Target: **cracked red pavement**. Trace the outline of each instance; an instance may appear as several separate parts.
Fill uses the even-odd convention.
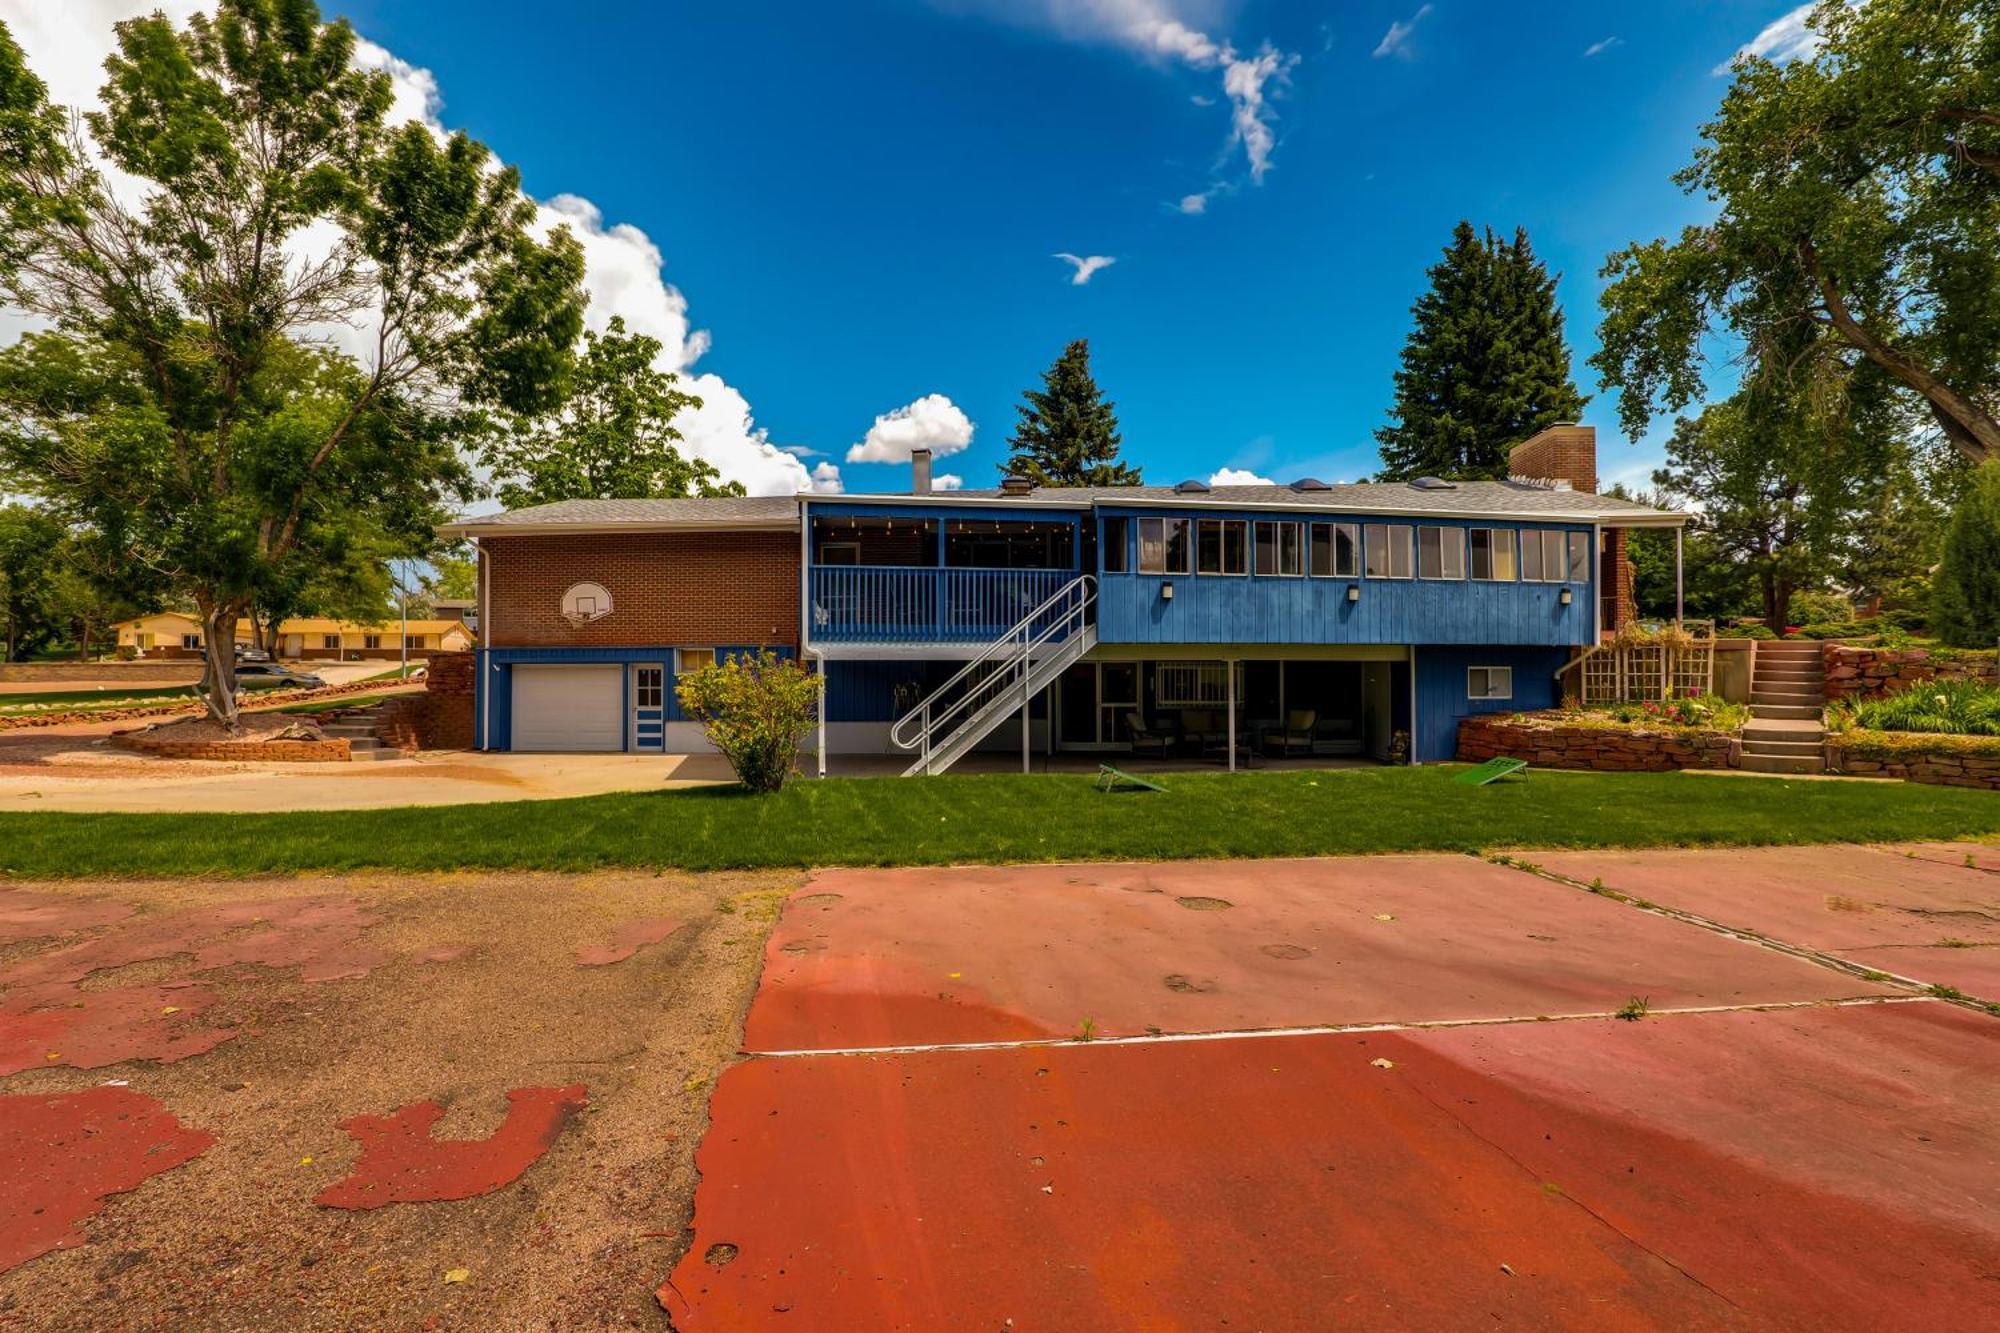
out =
[[[465,1199],[487,1194],[513,1182],[551,1148],[572,1115],[587,1105],[586,1086],[580,1083],[558,1088],[520,1088],[509,1091],[506,1117],[490,1137],[468,1140],[436,1140],[430,1133],[445,1109],[435,1101],[418,1102],[387,1116],[359,1115],[340,1125],[361,1145],[362,1153],[348,1177],[322,1191],[314,1201],[325,1207],[366,1210],[391,1204]]]

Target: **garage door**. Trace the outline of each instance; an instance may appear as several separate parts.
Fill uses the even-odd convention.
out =
[[[623,749],[624,723],[621,665],[559,666],[518,666],[513,667],[512,694],[511,748],[517,751],[618,751]]]

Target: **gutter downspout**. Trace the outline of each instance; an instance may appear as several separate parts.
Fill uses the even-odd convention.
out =
[[[811,646],[809,638],[810,620],[809,568],[810,562],[810,521],[807,501],[802,497],[799,502],[800,528],[800,574],[799,639],[802,656],[811,656],[817,664],[821,682],[821,688],[817,703],[816,738],[816,776],[821,779],[826,778],[827,692],[829,682],[824,651]]]
[[[480,705],[479,750],[490,751],[490,707],[491,683],[487,677],[491,645],[491,624],[493,617],[490,593],[490,562],[481,540],[474,537],[473,543],[477,558],[480,584],[479,599],[479,651],[476,655],[476,687]]]

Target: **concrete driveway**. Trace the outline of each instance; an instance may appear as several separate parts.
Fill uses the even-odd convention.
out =
[[[680,1333],[717,1329],[1105,1329],[1979,1327],[2000,1318],[2000,1018],[1923,991],[1933,981],[2000,1001],[1981,960],[2000,947],[2000,880],[1990,847],[1546,855],[1549,874],[1454,856],[1245,863],[822,872],[792,896],[770,940],[739,1063],[720,1079],[701,1151],[692,1244],[659,1294]]]

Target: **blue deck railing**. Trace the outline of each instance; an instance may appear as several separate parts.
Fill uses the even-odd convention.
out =
[[[1076,571],[1051,569],[982,569],[890,566],[822,566],[811,569],[809,578],[811,638],[831,642],[937,642],[989,640],[1014,627],[1020,619],[1076,577]]]

